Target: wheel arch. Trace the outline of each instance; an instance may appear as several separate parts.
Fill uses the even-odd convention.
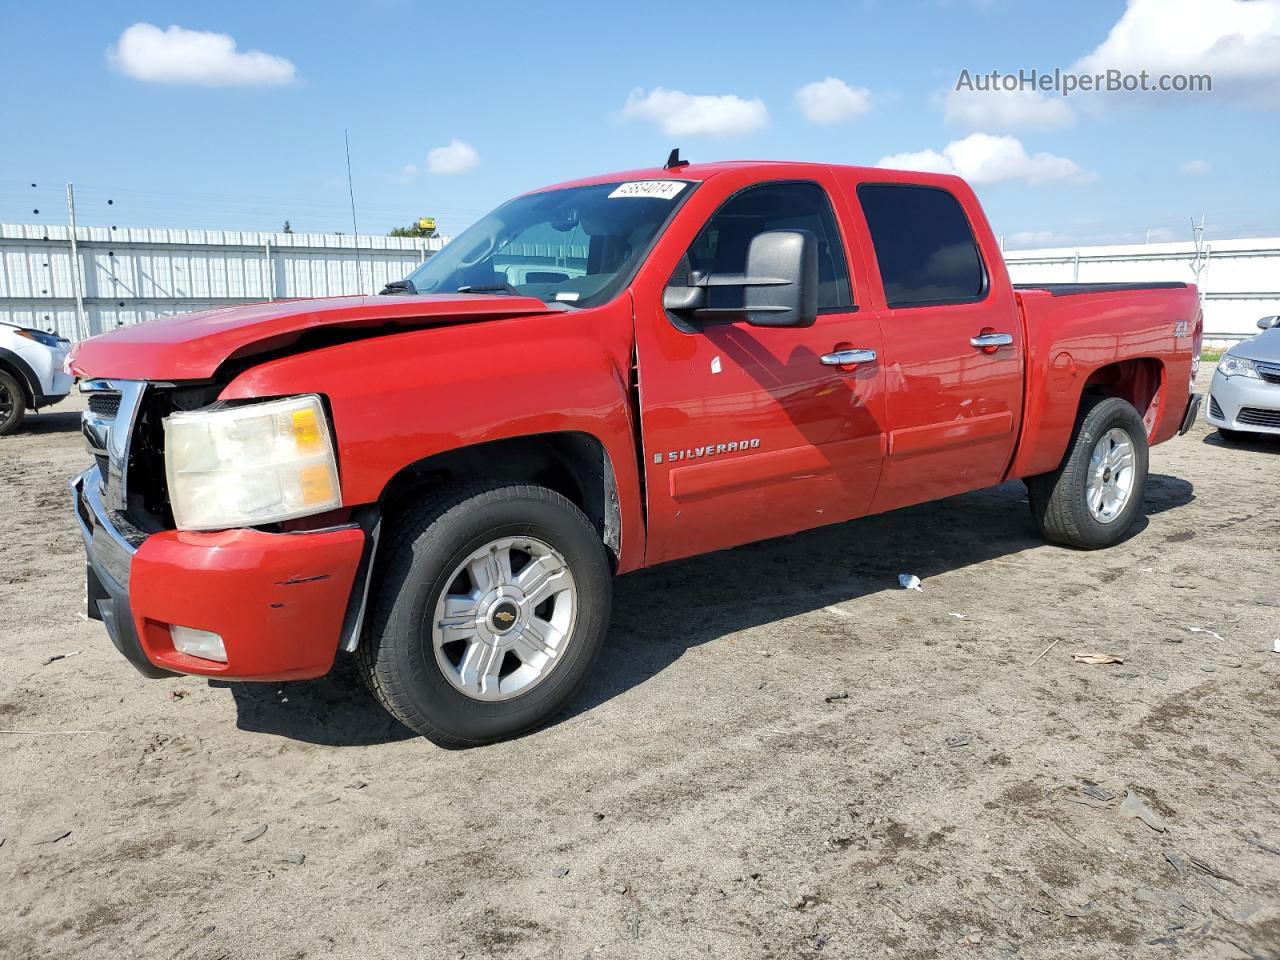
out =
[[[1162,403],[1165,393],[1166,367],[1163,361],[1154,357],[1140,357],[1120,360],[1104,365],[1093,371],[1086,380],[1080,397],[1077,402],[1077,413],[1082,407],[1089,396],[1111,396],[1126,400],[1135,408],[1142,419],[1149,438],[1155,434],[1162,411]]]
[[[0,369],[14,377],[22,388],[27,408],[34,409],[37,397],[41,395],[39,383],[35,373],[22,357],[12,351],[5,348],[0,348]]]
[[[445,483],[484,479],[537,483],[563,495],[581,509],[598,532],[616,570],[621,549],[622,523],[614,466],[604,443],[595,435],[581,431],[562,431],[517,436],[460,447],[434,454],[406,465],[388,480],[377,503],[384,519],[393,517]]]
[[[1150,442],[1157,442],[1168,416],[1168,371],[1165,362],[1157,357],[1145,356],[1108,361],[1086,372],[1064,367],[1065,377],[1054,368],[1033,375],[1021,439],[1008,478],[1036,476],[1058,468],[1066,457],[1082,413],[1089,402],[1099,397],[1115,396],[1125,400],[1135,407],[1146,428]]]

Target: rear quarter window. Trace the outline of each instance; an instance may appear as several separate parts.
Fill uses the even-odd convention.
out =
[[[927,306],[981,301],[987,291],[987,274],[973,233],[959,201],[949,192],[938,188],[891,184],[862,184],[856,192],[869,228],[888,307]]]

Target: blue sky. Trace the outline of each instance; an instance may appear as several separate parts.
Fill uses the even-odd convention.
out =
[[[1053,5],[1021,0],[860,0],[856,2],[714,3],[615,8],[595,2],[447,4],[394,0],[224,3],[117,3],[6,4],[0,13],[1,111],[6,147],[0,151],[0,222],[65,222],[64,183],[76,182],[81,223],[274,230],[287,218],[297,231],[350,231],[342,131],[349,128],[360,232],[380,232],[428,214],[453,233],[514,193],[547,183],[660,162],[674,144],[690,159],[794,159],[872,165],[883,160],[968,173],[975,180],[996,230],[1018,246],[1190,238],[1188,219],[1205,214],[1211,236],[1280,235],[1277,150],[1280,146],[1280,0],[1099,0]],[[975,95],[947,100],[959,74],[1077,66],[1211,72],[1215,91],[1201,94]],[[803,103],[796,91],[820,83]]]

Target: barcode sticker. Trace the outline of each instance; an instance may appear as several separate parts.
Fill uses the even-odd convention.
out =
[[[654,198],[670,200],[675,198],[687,186],[685,181],[636,181],[621,184],[607,196],[611,198],[632,197]]]

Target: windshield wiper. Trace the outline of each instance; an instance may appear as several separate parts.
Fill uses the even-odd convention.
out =
[[[501,284],[478,285],[465,285],[458,287],[456,292],[465,294],[482,293],[496,293],[509,296],[524,296],[516,288],[509,283],[499,283]]]
[[[387,282],[380,292],[380,295],[413,295],[417,293],[416,288],[410,280],[406,279]]]

